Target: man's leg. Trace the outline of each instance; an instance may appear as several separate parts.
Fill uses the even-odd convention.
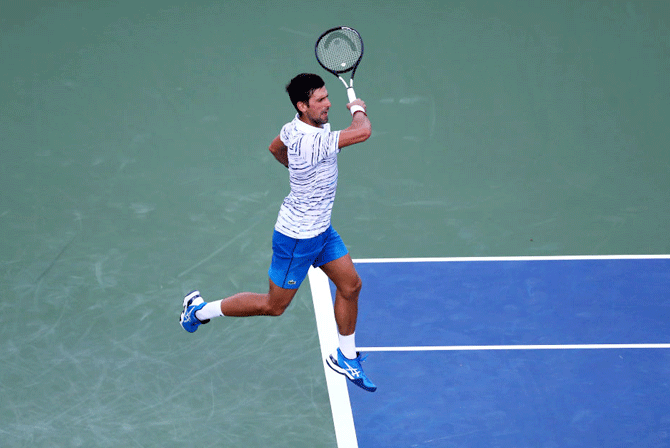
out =
[[[362,282],[356,271],[351,258],[349,254],[343,256],[320,267],[336,286],[336,294],[334,307],[335,317],[339,332],[344,336],[351,335],[355,332],[358,312],[358,299],[362,284]]]
[[[192,292],[184,298],[183,309],[180,319],[183,327],[190,332],[194,332],[200,324],[206,323],[212,318],[221,316],[242,317],[265,315],[270,316],[280,316],[290,304],[314,259],[309,254],[315,250],[314,239],[299,240],[291,238],[274,231],[273,236],[273,253],[271,265],[268,273],[270,278],[268,293],[264,294],[247,292],[242,292],[218,301],[205,303],[197,290]],[[290,286],[286,288],[277,285]]]
[[[278,287],[271,279],[269,282],[269,292],[264,294],[245,292],[239,293],[222,300],[220,306],[223,316],[240,317],[257,316],[261,315],[274,316],[278,316],[282,314],[291,302],[298,289],[287,289]]]
[[[203,300],[198,291],[193,291],[184,297],[183,310],[180,316],[180,323],[185,330],[192,333],[196,331],[199,325],[208,323],[213,318],[221,316],[241,317],[265,315],[270,316],[278,316],[283,314],[295,295],[298,289],[287,289],[279,287],[271,279],[268,294],[262,294],[246,292],[236,294],[223,300],[208,303]]]
[[[367,376],[363,371],[361,364],[363,359],[356,350],[355,343],[355,333],[358,310],[358,299],[362,284],[361,280],[356,271],[350,256],[348,254],[321,266],[321,268],[336,286],[336,295],[334,308],[336,322],[338,327],[340,348],[326,359],[327,364],[335,371],[345,376],[356,385],[370,392],[376,391],[377,387]]]

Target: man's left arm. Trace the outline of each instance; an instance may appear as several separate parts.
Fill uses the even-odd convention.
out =
[[[288,168],[289,163],[288,162],[287,148],[282,141],[278,135],[271,143],[269,147],[269,150],[277,160],[286,167]]]

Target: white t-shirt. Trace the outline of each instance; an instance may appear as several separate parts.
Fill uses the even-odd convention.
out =
[[[338,146],[340,131],[330,131],[330,124],[327,123],[320,128],[309,125],[300,120],[297,116],[281,128],[280,138],[288,150],[290,186],[291,190],[281,206],[275,228],[279,232],[292,238],[305,239],[314,237],[324,232],[330,225],[331,214],[336,192],[338,175],[337,162]]]

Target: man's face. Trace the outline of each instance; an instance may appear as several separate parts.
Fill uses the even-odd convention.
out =
[[[320,126],[328,122],[328,113],[331,103],[328,98],[328,92],[325,86],[318,89],[314,90],[307,104],[303,102],[303,106],[301,109],[304,117],[314,126]]]

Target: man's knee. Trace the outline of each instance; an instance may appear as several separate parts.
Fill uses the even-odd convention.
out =
[[[362,288],[362,281],[357,274],[352,280],[343,285],[340,291],[343,296],[348,299],[353,300],[357,299]]]
[[[297,290],[291,290],[279,288],[271,284],[271,287],[264,304],[263,303],[264,314],[268,316],[281,316],[289,306]]]
[[[269,304],[267,308],[266,309],[266,315],[269,316],[277,317],[282,315],[288,306],[273,304]]]

